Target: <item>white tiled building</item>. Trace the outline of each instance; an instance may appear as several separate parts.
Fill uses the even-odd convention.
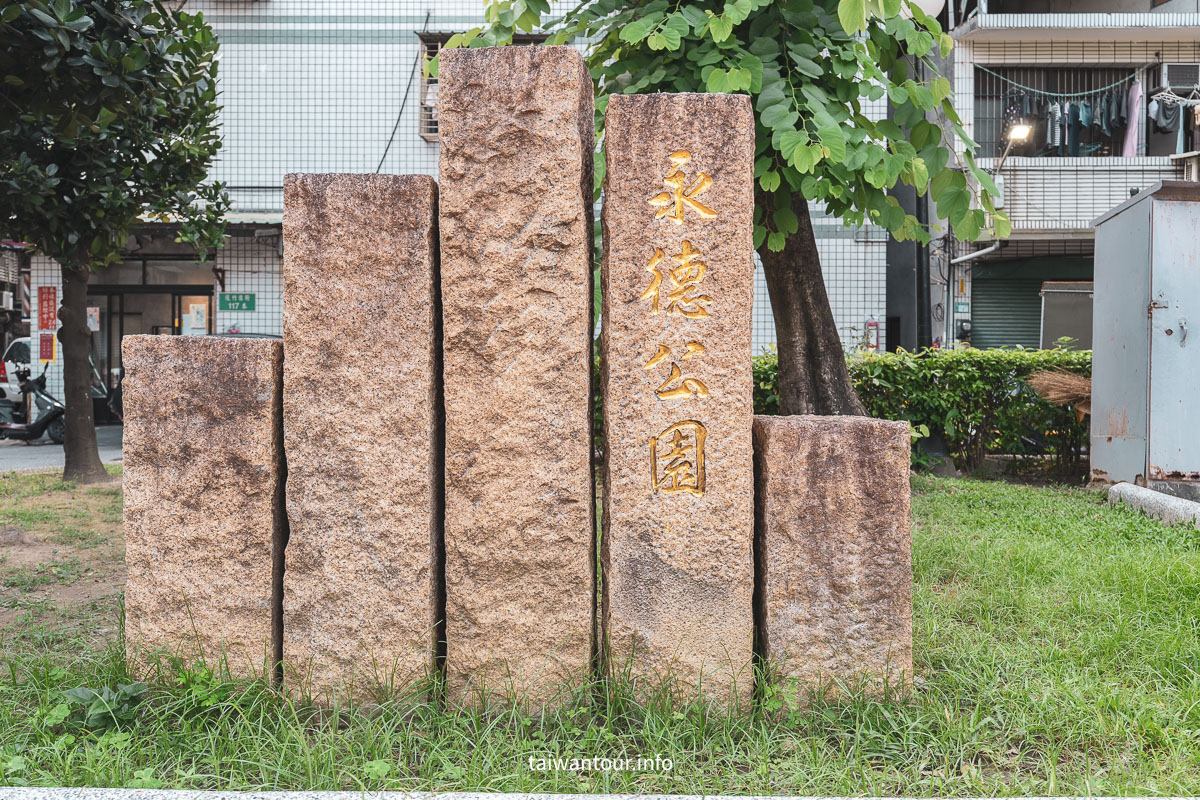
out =
[[[934,302],[945,310],[944,329],[950,340],[964,337],[977,346],[1018,345],[1037,346],[1041,334],[1042,290],[1046,282],[1077,283],[1084,290],[1090,288],[1094,236],[1091,221],[1158,180],[1183,180],[1187,153],[1200,148],[1193,108],[1183,108],[1183,133],[1157,131],[1146,115],[1150,99],[1170,82],[1183,98],[1198,87],[1178,85],[1189,68],[1200,83],[1200,7],[1198,0],[1075,0],[1066,3],[1026,0],[955,0],[953,70],[955,100],[968,132],[981,146],[979,166],[998,172],[1003,181],[1005,209],[1014,223],[1011,239],[999,248],[992,242],[951,244],[934,275],[948,279],[935,289]],[[1107,135],[1094,125],[1080,134],[1078,153],[1062,152],[1046,139],[1045,114],[1034,111],[1024,121],[1033,123],[1031,139],[1015,145],[1007,159],[999,160],[1005,145],[1006,107],[1013,95],[1027,95],[1045,105],[1086,102],[1089,113],[1114,93],[1126,96],[1135,79],[1144,94],[1138,109],[1129,111],[1129,123]],[[962,321],[970,319],[970,336],[957,337]],[[1164,73],[1165,64],[1183,65],[1183,72]],[[977,253],[983,254],[951,266],[947,261]],[[1055,322],[1047,316],[1047,332]],[[1079,299],[1090,309],[1085,293]],[[1136,135],[1126,133],[1136,123]]]
[[[124,334],[172,330],[182,333],[281,333],[279,230],[282,218],[282,178],[288,172],[340,172],[437,173],[436,84],[426,85],[420,65],[423,38],[431,48],[441,35],[465,30],[482,22],[482,0],[262,0],[191,0],[188,10],[203,12],[221,40],[220,60],[223,151],[212,177],[227,184],[233,201],[229,243],[209,265],[195,265],[160,231],[147,230],[130,243],[130,261],[94,277],[91,304],[99,309],[100,330],[94,335],[94,356],[101,373],[113,373],[119,365],[119,339]],[[833,308],[841,334],[850,346],[862,339],[868,319],[882,320],[885,309],[885,239],[881,228],[848,229],[817,211],[815,221]],[[45,258],[32,258],[32,328],[35,353],[39,337],[37,305],[38,287],[54,287],[60,299],[57,265]],[[775,340],[769,302],[760,271],[757,283],[753,345],[756,353]],[[62,391],[58,361],[48,369],[50,391]]]
[[[220,37],[224,149],[212,177],[227,184],[233,200],[229,243],[210,264],[199,265],[170,243],[170,232],[145,230],[131,241],[129,260],[94,277],[90,304],[100,310],[93,355],[106,378],[119,366],[119,337],[140,332],[279,334],[281,317],[279,266],[283,176],[289,172],[383,172],[437,174],[436,85],[426,85],[420,66],[422,48],[435,46],[439,37],[480,24],[481,0],[191,0],[189,10],[203,12]],[[1091,219],[1126,197],[1129,189],[1182,174],[1182,161],[1169,159],[1162,141],[1151,135],[1138,157],[1047,157],[1016,152],[1005,162],[1006,206],[1014,219],[1014,237],[1007,247],[952,266],[948,262],[985,246],[942,241],[933,248],[933,337],[953,342],[958,321],[971,319],[980,344],[1028,343],[1031,295],[1041,280],[1090,275]],[[1069,73],[1073,80],[1103,82],[1114,70],[1130,72],[1157,61],[1200,62],[1198,0],[1169,0],[1150,9],[1155,0],[1108,0],[1119,5],[1145,5],[1134,13],[1037,14],[1033,0],[992,0],[992,12],[974,0],[953,0],[956,41],[953,65],[956,99],[971,130],[984,146],[982,165],[995,167],[997,124],[990,75],[978,70],[1032,69],[1017,78],[1046,81]],[[885,232],[874,225],[850,230],[816,209],[814,223],[836,325],[849,350],[860,346],[870,322],[879,324],[881,349],[886,343],[888,247]],[[762,272],[756,282],[753,345],[756,353],[775,339]],[[37,353],[39,287],[58,289],[57,265],[36,256],[32,261],[32,332]],[[1008,318],[1016,307],[1025,326],[994,327],[989,320]],[[58,362],[48,369],[50,391],[62,391]],[[1074,0],[1072,9],[1100,5]]]

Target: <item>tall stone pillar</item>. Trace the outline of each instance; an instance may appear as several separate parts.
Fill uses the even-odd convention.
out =
[[[547,701],[556,683],[577,682],[586,675],[592,653],[594,520],[591,457],[593,95],[588,71],[579,53],[567,47],[505,47],[442,51],[439,76],[440,230],[445,342],[447,677],[452,698],[485,692],[512,694],[536,703]]]
[[[128,577],[125,590],[126,644],[130,660],[140,671],[156,653],[167,653],[217,668],[224,662],[233,676],[270,676],[278,660],[278,573],[286,532],[281,493],[283,476],[280,399],[282,349],[278,340],[138,335],[123,338],[124,391],[124,528]]]
[[[811,685],[838,681],[881,689],[885,680],[894,685],[912,679],[912,597],[910,513],[910,437],[908,423],[849,416],[758,416],[754,424],[756,482],[758,610],[763,652],[778,674]]]
[[[728,703],[745,702],[752,692],[752,543],[753,527],[751,317],[753,294],[753,188],[754,120],[749,97],[711,94],[612,95],[606,114],[605,148],[607,165],[604,212],[602,371],[607,462],[604,484],[603,620],[611,672],[656,681],[670,676],[678,689]]]
[[[439,297],[435,244],[436,184],[430,176],[344,175],[290,175],[285,178],[284,257],[284,434],[288,460],[287,503],[290,526],[284,582],[284,681],[315,698],[369,697],[380,689],[401,689],[434,670],[436,624],[440,616],[441,461]]]

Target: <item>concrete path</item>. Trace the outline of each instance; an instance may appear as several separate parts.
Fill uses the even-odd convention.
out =
[[[1108,499],[1109,504],[1123,503],[1170,524],[1187,523],[1200,527],[1200,503],[1124,482],[1113,485],[1109,490]]]
[[[54,444],[44,436],[39,442],[30,443],[8,440],[0,440],[0,472],[15,470],[22,471],[60,468],[64,467],[64,453],[63,446]],[[120,463],[122,459],[122,435],[123,427],[118,425],[106,425],[97,427],[97,436],[101,460],[105,463]]]

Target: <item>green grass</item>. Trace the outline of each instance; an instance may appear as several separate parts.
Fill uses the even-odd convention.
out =
[[[153,684],[133,723],[106,730],[85,728],[66,715],[63,692],[76,686],[113,687],[130,681],[120,649],[89,650],[84,630],[40,644],[25,640],[0,669],[0,783],[193,788],[568,791],[939,795],[1200,794],[1200,530],[1164,527],[1127,510],[1107,508],[1098,493],[924,477],[914,480],[914,605],[917,687],[909,696],[880,700],[854,694],[841,700],[816,698],[805,711],[724,715],[698,705],[675,707],[660,701],[641,706],[613,685],[594,704],[570,703],[541,718],[512,708],[465,712],[398,697],[373,708],[312,709],[257,684],[227,683],[200,670]],[[672,758],[673,769],[579,772],[530,770],[529,757],[655,757]]]

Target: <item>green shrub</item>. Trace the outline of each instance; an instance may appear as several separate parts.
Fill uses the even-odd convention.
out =
[[[858,354],[848,359],[851,380],[871,415],[881,418],[910,421],[914,426],[927,425],[930,431],[942,432],[957,467],[970,471],[979,466],[985,453],[1003,453],[1025,456],[1052,455],[1060,471],[1075,472],[1080,468],[1080,456],[1087,439],[1087,424],[1078,422],[1072,410],[1045,402],[1023,380],[1037,370],[1062,370],[1090,376],[1092,352],[1059,348],[1047,350],[968,349]],[[778,414],[777,355],[773,351],[753,359],[755,412],[761,414]]]

